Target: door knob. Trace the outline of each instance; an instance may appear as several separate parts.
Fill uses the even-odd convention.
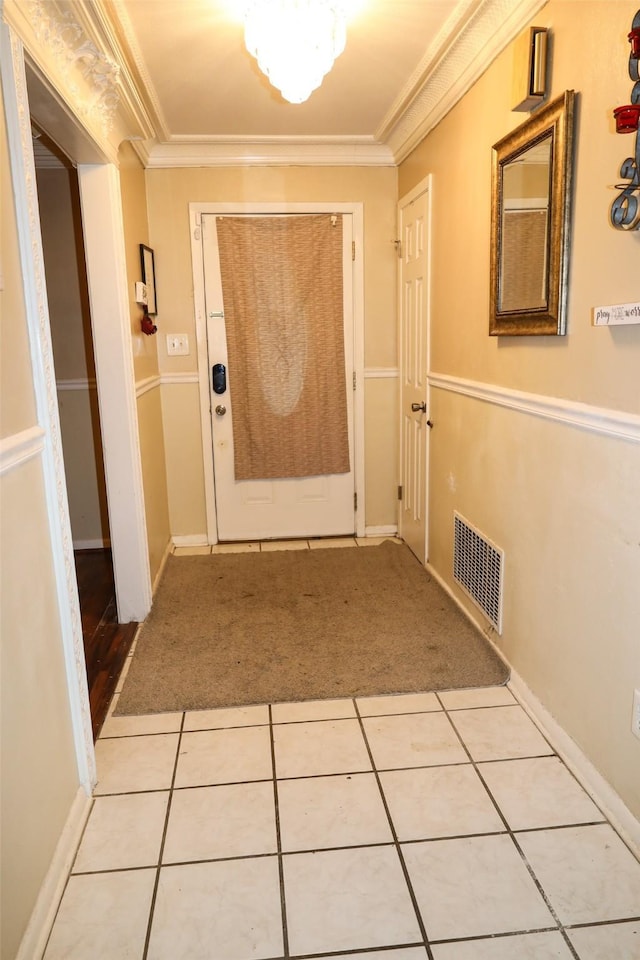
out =
[[[224,416],[226,413],[226,406],[220,404],[215,406],[215,413],[219,416]]]
[[[411,410],[414,412],[426,412],[426,402],[413,402],[411,405]]]

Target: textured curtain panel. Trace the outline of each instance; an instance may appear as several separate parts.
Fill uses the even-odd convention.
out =
[[[220,217],[217,226],[228,353],[229,381],[231,391],[236,480],[289,478],[348,473],[349,459],[343,328],[342,218],[329,215],[280,217]]]
[[[503,248],[503,279],[500,309],[505,311],[542,308],[546,305],[547,291],[546,275],[548,267],[546,257],[547,241],[547,213],[544,209],[505,211],[502,240]]]

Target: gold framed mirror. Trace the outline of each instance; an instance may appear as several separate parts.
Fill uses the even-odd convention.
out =
[[[536,112],[526,122],[494,145],[492,159],[491,259],[490,266],[490,335],[563,335],[566,331],[566,314],[573,162],[574,90],[569,91]]]

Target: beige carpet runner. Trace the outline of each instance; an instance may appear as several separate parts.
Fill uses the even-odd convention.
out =
[[[141,631],[132,663],[116,710],[117,714],[136,714],[254,704],[436,690],[500,684],[508,680],[508,670],[481,633],[474,628],[404,545],[387,542],[373,547],[186,557],[170,556],[150,614]]]

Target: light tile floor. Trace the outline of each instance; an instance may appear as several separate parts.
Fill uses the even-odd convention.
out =
[[[96,749],[99,777],[93,806],[44,958],[50,960],[277,960],[290,957],[385,960],[640,960],[640,865],[506,687],[260,706],[136,717],[114,717],[113,710],[130,662],[129,658]],[[176,548],[176,554],[369,546],[388,538],[283,541]]]
[[[640,865],[505,686],[484,689],[202,711],[133,718],[110,716],[97,743],[98,781],[94,803],[45,954],[45,960],[277,960],[288,957],[381,960],[640,960]]]
[[[403,542],[393,535],[382,536],[361,538],[352,536],[331,537],[308,539],[268,540],[268,541],[221,543],[211,546],[174,546],[173,553],[177,556],[186,556],[231,553],[260,552],[268,552],[290,550],[323,549],[351,547],[364,547],[375,546],[386,540],[391,540],[398,543]]]

